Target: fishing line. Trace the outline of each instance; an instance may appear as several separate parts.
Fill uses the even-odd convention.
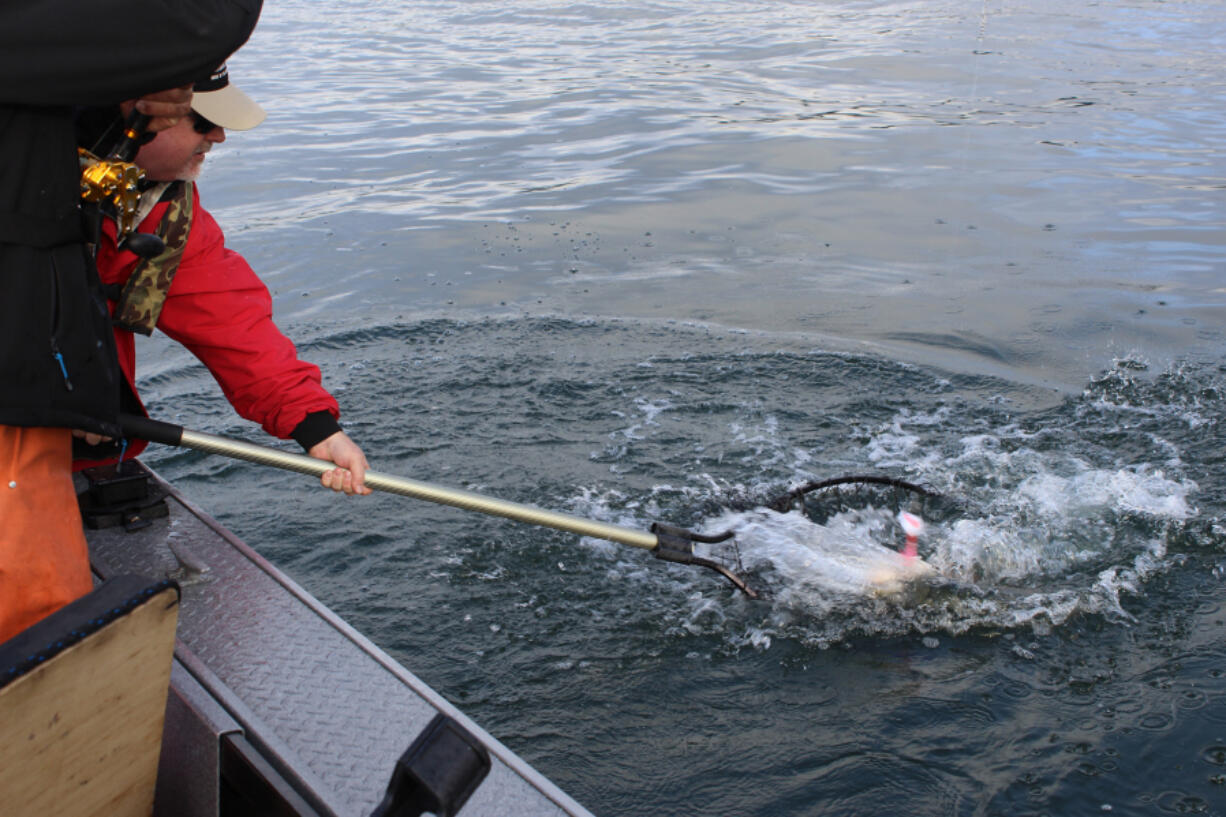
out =
[[[989,14],[989,0],[982,0],[977,33],[976,46],[972,51],[972,86],[968,100],[971,106],[975,105],[979,97],[980,67],[981,58],[990,53],[983,49]],[[969,144],[974,115],[977,111],[972,107],[967,114],[967,124],[960,159],[960,175],[965,176],[967,168],[967,157],[969,153]]]

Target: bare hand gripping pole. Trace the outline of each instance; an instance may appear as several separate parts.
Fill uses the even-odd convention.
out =
[[[656,523],[646,532],[600,522],[416,480],[368,471],[365,476],[365,484],[372,489],[570,532],[648,550],[662,560],[705,567],[720,573],[751,599],[759,595],[726,565],[694,554],[694,542],[717,542],[732,538],[732,532],[707,537],[681,528]],[[333,463],[308,456],[201,432],[135,415],[121,415],[120,423],[126,436],[173,446],[180,446],[318,477],[336,467]]]

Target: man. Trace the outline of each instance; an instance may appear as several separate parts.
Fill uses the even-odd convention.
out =
[[[363,481],[368,465],[362,450],[340,429],[338,403],[322,386],[318,367],[299,359],[294,345],[273,324],[271,295],[243,258],[225,246],[222,230],[201,204],[195,183],[209,150],[226,140],[225,128],[244,130],[257,126],[266,116],[262,108],[231,83],[225,65],[194,86],[191,116],[162,131],[141,148],[135,159],[152,185],[143,195],[137,231],[159,235],[166,247],[157,257],[143,259],[117,247],[115,221],[106,219],[97,254],[98,270],[110,302],[120,363],[135,409],[144,412],[136,397],[134,332],[150,335],[155,326],[184,345],[207,366],[240,416],[259,423],[272,436],[295,439],[310,455],[338,465],[321,476],[322,485],[347,494],[370,494]],[[135,455],[144,447],[138,440],[124,454]]]
[[[146,95],[183,87],[234,52],[249,36],[259,16],[261,0],[116,0],[102,8],[70,0],[0,3],[0,136],[0,399],[0,640],[4,640],[93,588],[70,471],[70,428],[102,434],[117,434],[118,376],[113,343],[87,248],[80,210],[80,176],[74,132],[76,107],[147,97],[137,105],[148,115],[183,117],[190,97],[186,90],[159,98]],[[155,129],[171,124],[169,119],[151,123]]]

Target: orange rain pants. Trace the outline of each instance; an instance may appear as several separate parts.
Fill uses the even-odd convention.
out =
[[[87,547],[71,475],[71,433],[69,429],[0,426],[0,643],[93,589]]]

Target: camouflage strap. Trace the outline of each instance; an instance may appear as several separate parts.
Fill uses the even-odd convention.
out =
[[[140,260],[134,268],[122,290],[112,320],[116,327],[151,336],[180,262],[190,233],[193,209],[192,181],[162,183],[142,196],[140,212],[141,220],[158,201],[168,200],[169,204],[156,231],[165,243],[165,250],[156,257]]]

